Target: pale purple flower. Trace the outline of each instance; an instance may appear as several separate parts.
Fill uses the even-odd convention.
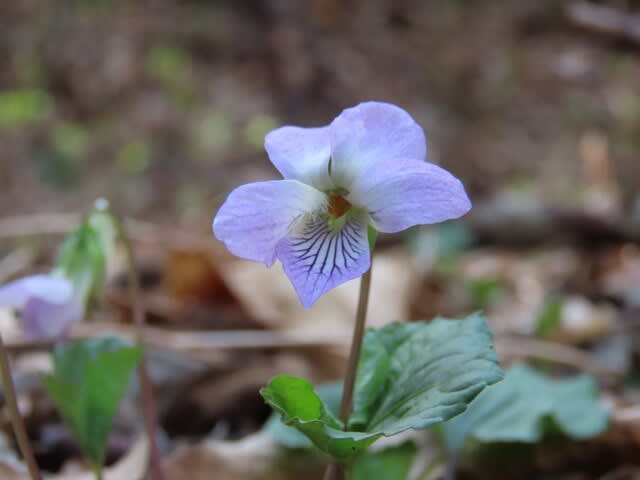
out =
[[[243,185],[233,190],[213,220],[214,235],[235,255],[271,266],[276,258],[280,260],[303,305],[308,308],[327,291],[366,272],[370,266],[370,252],[367,233],[369,225],[381,232],[398,232],[418,224],[431,224],[462,216],[472,207],[461,182],[447,171],[426,161],[426,140],[422,129],[404,109],[387,103],[367,102],[345,110],[328,126],[316,128],[285,126],[270,132],[265,139],[265,148],[271,161],[283,176],[285,180],[265,181]]]
[[[14,281],[0,287],[0,307],[16,309],[20,314],[23,332],[27,340],[35,340],[59,338],[65,335],[73,323],[81,320],[84,314],[82,302],[74,290],[72,283],[67,279],[51,275],[40,274],[26,277]]]

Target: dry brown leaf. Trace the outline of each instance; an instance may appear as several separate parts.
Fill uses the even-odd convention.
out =
[[[147,437],[142,435],[135,443],[126,456],[114,465],[104,470],[104,480],[142,480],[146,474],[148,466],[149,448]],[[75,473],[67,473],[45,477],[48,480],[95,480],[95,475],[90,471]]]
[[[321,298],[312,309],[303,309],[292,286],[279,265],[268,269],[259,264],[242,261],[234,261],[223,266],[223,275],[232,291],[240,300],[250,315],[269,327],[278,330],[299,330],[311,335],[320,331],[343,332],[350,332],[355,312],[358,294],[359,284],[357,280],[351,281],[333,290]],[[385,251],[374,258],[372,287],[367,324],[371,326],[379,326],[389,322],[407,319],[410,287],[416,281],[417,273],[407,253],[402,249]]]
[[[136,442],[127,455],[114,465],[104,470],[104,480],[142,480],[146,474],[148,463],[148,443],[146,437],[142,436]],[[22,469],[22,465],[16,465],[4,460],[0,460],[0,480],[29,480],[29,475]],[[45,475],[45,480],[95,480],[95,476],[92,472],[86,471],[83,472],[65,473],[54,475]]]
[[[313,462],[300,464],[295,468],[294,462],[279,462],[280,448],[267,432],[259,432],[236,442],[226,442],[214,440],[208,440],[194,446],[186,447],[175,452],[165,460],[165,467],[167,480],[209,480],[213,479],[222,480],[297,480],[303,475],[306,480],[313,480],[322,478],[322,465],[318,463],[317,468],[313,468]]]

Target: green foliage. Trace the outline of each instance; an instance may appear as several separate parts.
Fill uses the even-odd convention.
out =
[[[88,131],[83,126],[72,123],[64,123],[55,126],[49,133],[48,144],[36,149],[32,157],[37,163],[38,169],[43,181],[54,187],[64,189],[76,185],[83,177],[86,156],[90,147],[90,137]]]
[[[39,89],[31,88],[20,89],[12,90],[0,93],[0,129],[9,128],[17,128],[29,122],[40,119],[49,114],[53,107],[53,102],[47,92]]]
[[[379,329],[369,329],[365,335],[354,395],[354,408],[347,431],[306,380],[287,376],[277,376],[260,392],[266,401],[282,416],[283,423],[296,428],[303,433],[322,451],[343,462],[350,461],[381,436],[391,436],[408,429],[423,429],[446,420],[462,412],[470,401],[487,386],[500,380],[502,376],[492,344],[491,334],[482,315],[473,315],[463,320],[436,319],[430,323],[391,324]]]
[[[137,140],[126,143],[122,146],[118,152],[117,157],[117,166],[123,171],[129,174],[135,174],[143,172],[149,167],[153,151],[151,145],[143,141]]]
[[[262,150],[265,136],[268,132],[275,129],[278,125],[278,122],[273,116],[260,114],[252,117],[246,126],[244,134],[245,136],[245,140],[256,149]]]
[[[116,337],[102,337],[59,345],[53,354],[54,372],[43,378],[46,389],[53,399],[63,419],[74,435],[84,453],[95,469],[100,470],[103,466],[106,444],[116,411],[129,385],[131,374],[142,356],[141,348],[131,346]]]
[[[597,401],[597,385],[590,377],[583,375],[570,380],[554,381],[523,365],[510,368],[502,382],[488,388],[473,401],[467,411],[447,422],[441,427],[448,450],[459,450],[470,437],[483,442],[513,442],[536,443],[547,433],[561,432],[573,439],[588,439],[607,429],[609,414]]]
[[[504,294],[504,290],[501,284],[497,280],[491,279],[484,278],[480,279],[475,279],[468,282],[467,287],[471,295],[474,307],[480,309],[485,309],[488,307]]]
[[[408,476],[413,460],[417,451],[416,445],[412,442],[406,442],[401,445],[387,448],[379,451],[367,452],[358,458],[352,469],[350,478],[353,480],[405,480]]]
[[[115,250],[118,233],[113,214],[109,209],[109,204],[108,200],[102,198],[97,200],[95,208],[87,215],[86,220],[87,224],[96,232],[100,240],[104,257],[106,261],[112,256]]]
[[[55,127],[52,132],[52,145],[56,153],[64,157],[75,159],[82,157],[86,154],[89,146],[89,136],[87,131],[83,126],[72,123],[64,123]]]
[[[105,243],[99,232],[88,221],[84,221],[77,228],[68,234],[58,253],[55,271],[68,279],[73,283],[76,290],[84,299],[86,305],[90,299],[99,295],[103,286],[106,268]]]
[[[460,254],[469,247],[473,239],[470,231],[464,224],[456,221],[452,221],[436,225],[422,226],[412,230],[409,239],[409,248],[418,259],[429,263],[433,263],[433,267],[437,274],[451,274],[455,269],[456,262]]]
[[[192,107],[195,103],[197,99],[197,92],[195,92],[189,78],[192,66],[192,60],[188,51],[176,46],[167,45],[153,46],[148,53],[146,60],[146,72],[152,77],[157,79],[171,99],[179,106],[186,108]]]
[[[554,296],[546,301],[536,320],[536,333],[540,336],[545,336],[557,329],[560,325],[562,317],[563,301],[561,297]]]
[[[226,150],[231,146],[234,136],[234,130],[232,121],[228,114],[220,110],[211,110],[205,114],[198,124],[193,134],[193,141],[196,153],[201,155],[209,161],[210,159],[209,154]]]
[[[278,443],[289,448],[296,449],[305,449],[313,447],[313,443],[302,433],[296,429],[283,424],[280,420],[280,415],[274,413],[265,424],[265,428],[273,437]],[[316,387],[316,391],[319,397],[325,405],[329,412],[336,416],[338,415],[342,392],[342,382],[333,382]]]
[[[189,73],[191,66],[191,59],[188,53],[184,50],[178,47],[174,46],[161,45],[152,47],[147,55],[146,64],[146,69],[148,74],[160,80],[167,82],[172,82],[181,81]]]

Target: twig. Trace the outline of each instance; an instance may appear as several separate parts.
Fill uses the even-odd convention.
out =
[[[272,349],[331,346],[342,347],[348,345],[349,337],[346,332],[313,333],[297,332],[283,332],[259,330],[224,331],[209,332],[203,331],[171,331],[159,328],[145,327],[145,338],[147,343],[160,347],[188,353],[217,350]],[[497,335],[495,341],[496,349],[500,356],[519,359],[532,358],[548,361],[589,373],[603,380],[620,377],[622,373],[595,360],[587,353],[575,347],[548,341],[509,335]],[[89,324],[75,324],[71,332],[71,338],[79,339],[96,336],[104,333],[115,332],[126,338],[135,339],[135,332],[130,326],[111,322],[97,322]],[[9,352],[18,353],[52,348],[54,342],[23,342],[8,343],[6,347]]]
[[[19,249],[10,253],[0,260],[0,284],[4,283],[22,271],[27,269],[33,262],[35,257],[34,252],[30,250]]]
[[[37,214],[13,216],[0,219],[0,240],[8,240],[21,237],[48,235],[65,235],[70,230],[75,227],[82,217],[82,214],[68,213],[48,213],[44,214]],[[177,248],[194,251],[212,252],[212,243],[209,237],[195,233],[186,232],[174,228],[170,229],[151,223],[127,218],[122,220],[131,236],[141,242],[153,244],[162,244]]]
[[[344,472],[340,465],[332,461],[327,467],[324,474],[323,480],[344,480]]]
[[[567,16],[572,23],[581,28],[603,35],[608,35],[626,40],[640,46],[640,16],[628,14],[617,9],[605,6],[597,5],[585,2],[578,2],[569,5],[567,12]]]
[[[444,476],[444,480],[455,480],[456,476],[457,467],[458,461],[458,451],[454,451],[449,453],[446,464]]]
[[[158,417],[156,404],[152,385],[148,373],[145,354],[144,353],[138,367],[138,375],[141,388],[141,399],[144,412],[145,424],[150,447],[150,457],[151,479],[156,480],[164,480],[164,475],[156,430]],[[134,319],[136,341],[140,346],[145,347],[145,311],[140,292],[137,264],[132,244],[124,224],[116,215],[112,213],[113,218],[121,240],[125,248],[126,252],[129,282]]]
[[[591,358],[589,354],[579,349],[561,344],[537,339],[511,336],[496,336],[495,343],[496,351],[502,356],[521,358],[533,358],[567,366],[589,373],[604,381],[611,382],[612,378],[619,378],[624,373],[610,368]]]
[[[0,372],[1,376],[8,408],[9,408],[12,425],[20,451],[25,462],[32,480],[41,480],[42,477],[33,452],[28,436],[23,419],[18,406],[16,394],[11,374],[8,355],[0,334]]]

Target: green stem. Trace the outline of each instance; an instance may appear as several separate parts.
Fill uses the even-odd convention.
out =
[[[367,309],[368,308],[372,271],[372,266],[361,278],[360,290],[350,353],[347,366],[343,387],[343,392],[340,409],[340,418],[346,430],[349,418],[352,410],[355,384],[359,359],[365,330]],[[331,463],[325,472],[324,480],[338,480],[343,479],[345,475],[343,467],[336,463]]]
[[[96,480],[103,480],[103,471],[102,466],[98,465],[93,465],[94,475],[95,473]]]
[[[145,354],[142,358],[137,369],[139,381],[141,388],[141,399],[144,416],[146,432],[149,440],[150,450],[150,467],[152,480],[164,480],[165,476],[162,466],[162,461],[157,438],[157,408],[151,382],[148,373]],[[137,344],[144,348],[144,329],[146,313],[141,297],[136,258],[132,244],[123,221],[115,213],[110,212],[121,240],[125,248],[130,292],[135,326]]]
[[[6,402],[9,409],[12,424],[14,432],[20,451],[25,462],[32,480],[41,480],[42,477],[29,441],[28,436],[24,422],[18,407],[17,398],[10,370],[9,358],[0,334],[0,372],[5,395]]]

